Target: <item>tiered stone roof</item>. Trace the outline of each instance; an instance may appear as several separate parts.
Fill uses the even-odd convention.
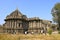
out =
[[[11,13],[11,14],[7,16],[5,20],[10,19],[26,19],[27,18],[25,14],[24,16],[17,8],[16,10]]]

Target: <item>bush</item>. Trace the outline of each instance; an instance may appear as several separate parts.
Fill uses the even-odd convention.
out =
[[[48,35],[49,33],[51,36],[52,32],[52,29],[49,29],[48,31]]]
[[[60,34],[60,31],[58,31],[58,34]]]

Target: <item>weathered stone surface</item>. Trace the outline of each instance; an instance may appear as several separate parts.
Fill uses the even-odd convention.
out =
[[[46,20],[39,19],[38,17],[28,18],[27,17],[27,16],[22,14],[19,10],[17,10],[13,11],[9,16],[8,14],[5,20],[4,29],[3,29],[5,33],[15,33],[13,34],[19,33],[23,33],[27,32],[28,33],[33,33],[31,32],[36,33],[41,33],[41,31],[43,31],[50,27],[51,27],[51,22]]]

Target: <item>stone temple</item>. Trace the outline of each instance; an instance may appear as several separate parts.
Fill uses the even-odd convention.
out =
[[[40,17],[27,18],[27,16],[23,14],[17,9],[14,11],[9,15],[8,14],[4,21],[6,22],[3,24],[3,28],[0,29],[0,32],[6,33],[17,34],[24,33],[22,34],[29,33],[38,33],[38,34],[42,33],[46,33],[49,28],[51,28],[51,26],[52,22],[48,20],[43,20],[38,18]],[[1,30],[2,30],[2,31],[1,32]]]

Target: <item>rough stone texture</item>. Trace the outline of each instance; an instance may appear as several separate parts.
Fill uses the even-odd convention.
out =
[[[26,33],[24,32],[33,33],[41,33],[42,29],[44,33],[44,30],[48,31],[46,30],[51,27],[51,21],[39,19],[38,17],[28,18],[27,17],[27,16],[22,14],[19,10],[16,10],[14,11],[9,15],[8,14],[5,20],[5,23],[3,24],[4,28],[5,29],[3,29],[5,33],[14,33],[12,34],[21,33]]]

